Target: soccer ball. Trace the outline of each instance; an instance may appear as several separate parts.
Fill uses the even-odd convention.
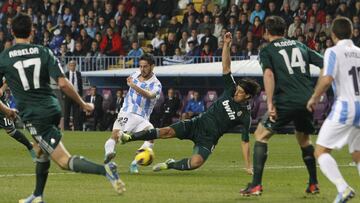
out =
[[[137,151],[135,158],[135,159],[139,165],[146,166],[150,165],[153,161],[155,157],[154,158],[154,153],[152,149],[148,147],[146,148],[142,148],[138,150]]]

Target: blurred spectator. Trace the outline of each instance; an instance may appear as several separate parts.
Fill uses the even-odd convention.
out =
[[[355,3],[355,7],[351,10],[351,16],[360,16],[360,1],[356,1]],[[336,6],[335,8],[337,8]]]
[[[70,123],[70,119],[71,115],[73,119],[74,130],[81,130],[82,125],[81,120],[81,110],[78,104],[75,102],[70,98],[64,94],[63,93],[64,103],[64,129],[66,130],[70,130],[69,123]],[[72,60],[68,63],[67,67],[68,71],[65,74],[68,79],[73,86],[76,91],[81,97],[83,92],[82,79],[81,72],[77,71],[76,68],[76,60]]]
[[[230,48],[230,55],[232,60],[238,60],[238,59],[241,54],[238,47],[234,44],[232,44]]]
[[[284,0],[283,2],[283,6],[282,6],[283,8],[285,4],[288,4],[290,8],[290,10],[294,12],[294,11],[298,9],[299,5],[299,2],[301,1],[297,0]]]
[[[117,25],[122,28],[125,24],[125,20],[126,20],[128,15],[125,9],[125,5],[120,3],[117,8],[117,12],[115,14],[114,18],[116,22]]]
[[[211,49],[209,44],[207,43],[205,43],[203,48],[201,52],[201,62],[204,63],[209,63],[213,61],[213,53]]]
[[[321,25],[325,23],[325,15],[326,15],[324,11],[320,9],[319,8],[319,4],[317,3],[313,3],[311,4],[311,8],[308,12],[307,15],[307,19],[308,23],[310,21],[310,17],[313,16],[315,17],[315,21],[321,24]]]
[[[119,88],[116,92],[116,98],[113,99],[109,109],[107,110],[106,115],[104,118],[104,125],[105,129],[112,129],[112,126],[115,121],[117,118],[118,113],[119,113],[121,108],[122,108],[124,102],[123,91],[120,89]]]
[[[255,10],[251,13],[250,18],[250,23],[253,24],[254,22],[254,20],[256,16],[259,16],[261,21],[263,21],[265,17],[265,12],[266,11],[262,10],[261,5],[260,3],[256,3],[255,6]]]
[[[107,28],[106,33],[102,38],[102,40],[100,46],[101,53],[105,54],[107,56],[117,56],[125,54],[122,46],[122,41],[119,35],[118,34],[113,32],[112,28]]]
[[[294,16],[299,16],[302,22],[305,23],[306,23],[307,19],[307,15],[308,11],[306,5],[304,1],[301,1],[299,5],[299,9],[294,13]]]
[[[50,13],[47,18],[48,20],[49,21],[50,21],[52,25],[57,25],[59,22],[61,18],[62,17],[58,14],[56,5],[55,4],[51,4],[50,11]]]
[[[242,50],[246,49],[247,43],[249,42],[253,42],[253,46],[256,47],[258,47],[260,43],[260,40],[258,38],[254,37],[251,31],[249,30],[246,34],[246,36],[242,39],[240,45],[241,43],[240,49]]]
[[[152,55],[155,55],[155,52],[153,46],[151,44],[147,44],[145,48],[144,47],[144,52]]]
[[[220,41],[218,45],[218,49],[214,52],[215,60],[215,62],[223,61],[221,59],[222,54],[223,42],[224,41]]]
[[[248,42],[245,50],[242,50],[241,57],[242,55],[245,59],[249,59],[250,57],[251,56],[258,55],[258,52],[256,48],[254,47],[252,42]]]
[[[213,3],[217,4],[218,6],[219,4],[219,8],[222,9],[226,9],[228,5],[228,1],[220,0],[213,0]]]
[[[262,25],[262,23],[259,17],[257,15],[254,19],[254,22],[250,29],[253,34],[253,36],[259,39],[261,39],[264,33],[264,29]]]
[[[212,17],[212,13],[208,10],[208,7],[206,3],[203,3],[200,8],[199,18],[202,23],[204,18],[207,14],[211,20],[213,16]]]
[[[9,105],[10,108],[15,109],[16,109],[16,106],[15,99],[10,89],[11,88],[7,88],[5,91],[5,100]]]
[[[305,27],[304,23],[302,23],[300,18],[299,16],[295,16],[294,18],[294,22],[289,26],[288,31],[288,36],[289,38],[293,38],[295,35],[295,31],[298,27],[299,28],[301,29],[301,33],[302,33]]]
[[[11,40],[6,40],[4,46],[4,50],[9,48],[13,45]]]
[[[174,33],[176,34],[176,38],[178,41],[181,37],[181,32],[182,24],[179,22],[178,21],[176,16],[172,16],[170,22],[167,27],[168,28],[168,32],[170,33]]]
[[[360,18],[359,20],[360,17],[358,16],[353,16],[352,19],[353,27],[355,28],[359,28],[360,26]]]
[[[0,30],[0,51],[1,53],[4,49],[5,41],[4,32]]]
[[[105,23],[105,20],[103,16],[99,16],[97,21],[96,28],[96,32],[100,32],[102,35],[105,34],[106,30],[107,26],[108,27]]]
[[[316,20],[315,16],[311,16],[310,15],[309,20],[306,24],[305,26],[304,33],[308,33],[310,29],[311,30],[314,30],[315,33],[319,33],[320,32],[321,26]]]
[[[207,29],[210,29],[210,32],[213,32],[214,28],[214,24],[211,21],[211,19],[209,15],[205,15],[203,18],[203,22],[199,24],[198,29],[200,34],[201,33],[205,33],[206,28]]]
[[[293,21],[293,17],[294,13],[293,12],[290,8],[290,5],[288,3],[284,3],[283,6],[282,11],[281,9],[280,15],[285,21],[288,27]]]
[[[97,94],[97,91],[96,86],[92,86],[90,90],[90,95],[87,95],[85,98],[85,102],[92,103],[94,104],[94,111],[90,113],[86,112],[86,118],[85,116],[86,121],[92,120],[92,130],[95,131],[97,130],[98,124],[100,124],[101,120],[102,120],[103,112],[102,105],[103,101],[103,97],[101,95]]]
[[[124,43],[124,47],[128,47],[129,43],[133,41],[137,40],[137,30],[135,25],[133,25],[129,19],[126,19],[125,21],[125,25],[122,29],[121,38]]]
[[[140,14],[138,14],[137,9],[134,5],[130,10],[130,16],[129,14],[128,18],[132,23],[134,25],[137,27],[140,27],[141,24],[140,23],[142,19],[140,16]]]
[[[72,21],[71,23],[70,32],[73,39],[77,39],[80,34],[80,29],[79,29],[77,21]]]
[[[237,19],[239,15],[239,10],[236,4],[232,4],[230,7],[230,9],[226,12],[225,17],[227,19],[228,19],[232,16],[233,16]]]
[[[142,31],[145,33],[145,38],[148,39],[152,39],[154,36],[154,34],[158,27],[158,23],[155,18],[153,13],[151,11],[147,13],[147,15],[141,22]]]
[[[62,43],[66,45],[67,49],[67,51],[72,52],[74,51],[75,45],[75,40],[72,38],[70,33],[66,33],[65,38]]]
[[[189,16],[193,16],[194,17],[194,21],[196,21],[198,18],[200,14],[196,11],[194,7],[194,3],[189,3],[187,6],[186,10],[187,10],[184,15],[182,24],[184,24],[182,25],[188,24],[188,18]]]
[[[172,125],[172,118],[176,117],[177,115],[177,111],[179,110],[180,106],[180,102],[179,98],[175,95],[174,89],[170,88],[169,90],[168,88],[167,96],[165,99],[164,103],[162,105],[162,115],[161,122],[162,120],[161,126],[169,126],[171,123]]]
[[[359,47],[360,45],[360,36],[359,29],[357,26],[355,29],[354,27],[352,38],[351,38],[354,44]]]
[[[116,25],[115,20],[116,19],[110,19],[109,24],[107,27],[108,29],[108,27],[112,28],[113,32],[116,33],[121,33],[119,31],[119,27]]]
[[[50,40],[49,48],[53,51],[55,55],[58,55],[60,52],[60,47],[64,39],[64,38],[61,34],[60,36],[60,31],[61,30],[57,29],[54,31],[54,35],[51,41]]]
[[[97,28],[95,27],[93,19],[88,19],[87,21],[87,25],[85,29],[88,35],[93,39],[95,38],[95,35],[97,31]]]
[[[250,16],[252,11],[250,7],[249,9],[249,2],[243,2],[243,3],[240,9],[241,13],[241,14],[245,14],[246,16]]]
[[[306,34],[306,44],[309,48],[314,49],[315,49],[315,31],[313,29],[309,29],[309,30]]]
[[[94,40],[91,44],[91,49],[87,52],[86,57],[87,68],[88,66],[89,70],[92,70],[103,69],[103,63],[102,54],[101,54],[99,46],[97,42],[95,41]]]
[[[209,46],[209,51],[211,52],[215,52],[216,48],[217,50],[218,43],[216,37],[211,34],[211,32],[210,28],[206,28],[208,29],[205,29],[205,34],[201,39],[201,47],[204,47],[205,44],[208,44]]]
[[[188,101],[186,106],[182,115],[182,120],[190,119],[196,116],[205,111],[204,101],[200,100],[199,92],[195,91],[194,92],[191,99]]]
[[[240,30],[239,29],[235,32],[235,36],[234,34],[232,41],[232,44],[236,45],[237,47],[241,47],[242,34]]]
[[[325,47],[325,49],[329,48],[333,46],[334,46],[332,39],[328,37],[326,40]]]
[[[233,36],[238,27],[236,20],[236,17],[234,16],[230,16],[228,25],[227,26],[228,33],[229,32],[233,33],[232,34]]]
[[[128,54],[129,59],[133,59],[134,65],[134,67],[138,67],[139,63],[139,59],[144,53],[144,52],[141,47],[140,48],[137,41],[133,41],[131,44],[131,49]]]
[[[325,23],[321,26],[321,28],[319,32],[325,32],[326,36],[330,36],[331,32],[331,29],[332,19],[331,15],[327,14],[325,19]]]
[[[179,46],[178,45],[176,41],[176,37],[175,33],[169,32],[167,38],[167,40],[165,42],[167,48],[167,52],[169,55],[167,56],[171,56],[175,54],[175,48]]]
[[[221,35],[221,31],[223,27],[223,25],[221,21],[221,18],[219,17],[215,17],[214,26],[213,35],[217,38],[219,38]]]
[[[244,13],[243,12],[240,16],[240,21],[238,25],[238,30],[239,28],[242,34],[243,34],[247,33],[250,26],[250,24],[248,20],[248,16]]]
[[[179,40],[179,44],[178,46],[180,49],[182,53],[186,53],[186,49],[188,40],[189,37],[187,32],[185,31],[183,31],[181,35],[181,39]]]
[[[167,56],[171,56],[170,55],[168,51],[167,46],[165,43],[162,43],[160,46],[159,50],[157,51],[155,51],[155,56],[160,56],[157,58],[157,62],[156,64],[164,65],[163,64],[163,58]]]
[[[196,45],[201,45],[201,40],[203,36],[204,35],[199,35],[197,29],[192,29],[191,31],[191,35],[188,40],[188,42],[191,41],[196,41]],[[186,49],[188,52],[189,50],[189,43],[188,46]]]
[[[65,23],[66,26],[70,26],[71,24],[72,19],[73,17],[70,11],[70,8],[69,7],[65,7],[64,10],[64,14],[62,15],[62,19]]]
[[[306,37],[302,34],[303,35],[299,35],[297,39],[298,41],[304,44],[306,44]]]
[[[200,55],[200,48],[198,46],[196,41],[194,40],[192,41],[188,41],[189,50],[190,51],[186,52],[186,56],[191,57],[195,57],[195,59],[196,61],[196,57],[199,57]]]
[[[57,25],[57,29],[61,30],[60,31],[60,34],[63,36],[65,36],[66,33],[70,32],[70,30],[68,26],[66,26],[64,20],[61,19],[59,22],[58,27]]]
[[[159,22],[159,26],[161,27],[164,26],[169,17],[173,16],[172,15],[172,12],[174,8],[173,9],[173,5],[172,1],[168,0],[157,0],[155,4],[154,11],[157,20],[158,18]]]
[[[350,14],[351,16],[350,12],[347,7],[346,2],[341,2],[336,11],[335,15],[338,16],[338,15],[341,16],[345,17],[350,18]]]
[[[46,47],[49,47],[50,41],[51,40],[50,33],[46,30],[45,32],[44,30],[44,35],[42,41],[42,45]]]
[[[266,11],[266,17],[276,15],[274,16],[279,16],[280,13],[278,11],[276,7],[276,6],[275,2],[270,1],[268,4]]]
[[[1,12],[3,13],[7,12],[9,7],[10,7],[14,10],[16,10],[16,8],[19,4],[14,0],[8,0],[3,4]]]
[[[180,48],[177,47],[175,50],[175,54],[173,55],[172,59],[179,61],[183,61],[184,60],[184,56],[180,49]]]
[[[76,42],[75,43],[75,48],[73,54],[75,56],[84,56],[86,53],[87,52],[83,49],[82,44],[82,43],[78,41]]]
[[[225,20],[225,15],[223,11],[218,4],[215,4],[213,9],[212,14],[213,18],[219,17],[222,21]]]
[[[155,50],[158,50],[159,49],[161,44],[164,43],[164,40],[162,39],[161,38],[160,32],[158,31],[155,32],[155,36],[152,40],[151,43]]]
[[[181,31],[185,31],[189,33],[192,31],[190,30],[197,29],[199,25],[195,20],[195,17],[192,15],[191,15],[187,17],[188,19],[186,23],[183,23],[183,27],[182,27]]]
[[[77,40],[78,41],[80,42],[84,51],[86,52],[90,50],[92,39],[89,37],[87,32],[85,28],[81,28],[83,29],[80,29],[80,35]]]
[[[105,8],[101,14],[100,15],[104,17],[106,24],[108,24],[111,18],[114,18],[115,14],[112,9],[112,5],[109,3],[105,3]]]

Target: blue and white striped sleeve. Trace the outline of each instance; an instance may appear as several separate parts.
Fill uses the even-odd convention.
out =
[[[338,61],[336,57],[336,53],[331,49],[329,49],[325,51],[324,58],[324,69],[323,76],[330,76],[334,78],[335,78],[336,73],[338,68]]]
[[[162,87],[160,82],[154,82],[150,84],[150,88],[149,88],[151,93],[156,95],[157,100],[158,99],[160,98],[161,90],[162,92]]]

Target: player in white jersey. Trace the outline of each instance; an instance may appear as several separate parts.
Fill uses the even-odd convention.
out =
[[[360,93],[359,88],[360,78],[360,48],[354,45],[351,38],[353,28],[350,19],[341,17],[334,20],[332,27],[332,31],[331,36],[333,41],[336,45],[326,50],[324,58],[324,68],[321,74],[313,95],[308,102],[307,107],[311,112],[314,108],[315,104],[319,101],[320,96],[332,85],[335,96],[335,100],[330,113],[322,126],[317,139],[315,153],[321,170],[328,179],[337,186],[338,194],[334,202],[346,202],[355,196],[355,192],[347,183],[342,176],[335,160],[330,154],[333,149],[339,149],[348,144],[349,150],[355,163],[357,164],[357,168],[360,174]]]
[[[110,162],[115,156],[115,145],[117,144],[122,132],[128,132],[133,133],[153,128],[153,125],[149,121],[150,116],[157,101],[159,99],[162,87],[160,82],[156,77],[153,71],[155,65],[155,61],[152,55],[144,54],[139,61],[140,71],[137,71],[127,78],[127,82],[129,89],[125,98],[124,103],[113,126],[112,136],[105,142],[105,158],[104,163]],[[135,159],[130,166],[130,173],[138,173],[138,168]],[[153,141],[145,141],[143,145],[139,148],[153,147]]]

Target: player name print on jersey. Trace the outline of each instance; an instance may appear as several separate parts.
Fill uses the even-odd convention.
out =
[[[232,110],[229,104],[229,100],[226,100],[222,102],[222,104],[224,107],[224,108],[226,111],[230,119],[230,120],[234,120],[236,119],[235,114],[236,112]]]
[[[10,58],[15,57],[26,55],[39,54],[39,49],[36,47],[30,47],[32,48],[28,48],[19,50],[14,50],[9,52],[9,56]]]

